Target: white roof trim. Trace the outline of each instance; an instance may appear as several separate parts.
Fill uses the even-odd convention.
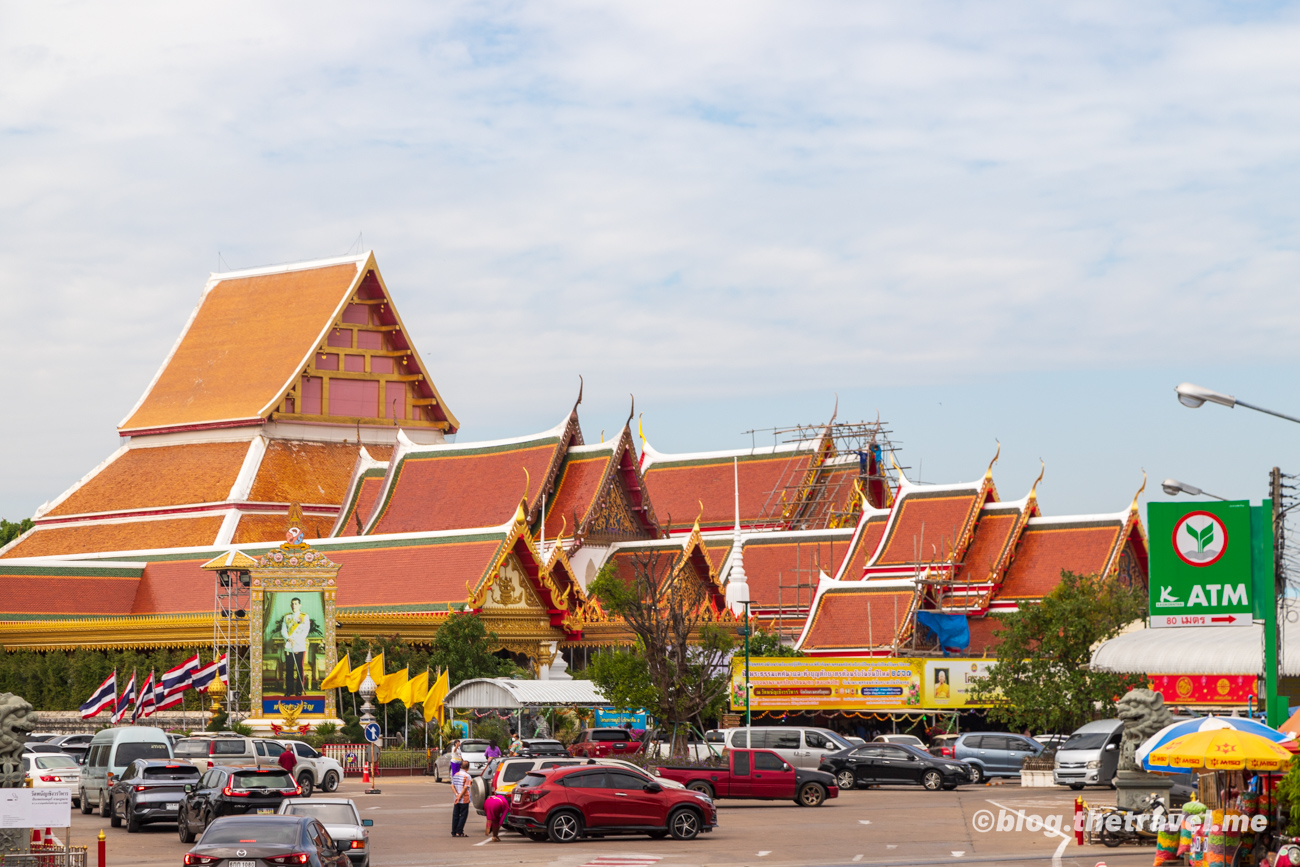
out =
[[[240,502],[248,500],[254,483],[267,449],[267,439],[262,436],[257,436],[251,440],[243,462],[236,479],[232,485],[227,498],[231,502]]]
[[[358,455],[341,504],[334,524],[331,529],[329,536],[335,537],[341,534],[348,507],[351,503],[363,475],[370,470],[389,466],[392,461],[381,461],[373,458],[363,445],[360,445]],[[405,435],[399,430],[399,438],[406,439]]]
[[[54,509],[101,472],[109,465],[123,455],[130,447],[128,443],[123,443],[119,448],[55,499],[42,505],[33,516],[33,520],[39,519]]]
[[[642,454],[643,458],[642,471],[649,470],[653,464],[661,462],[672,462],[758,456],[767,456],[786,453],[793,454],[804,451],[814,451],[818,443],[807,442],[780,444],[775,446],[757,447],[745,449],[670,454],[661,452],[653,448],[647,440],[643,442]]]
[[[827,592],[839,589],[854,589],[861,590],[868,585],[861,581],[840,581],[827,577],[823,571],[819,578],[818,587],[799,637],[793,646],[797,649],[803,649],[803,644],[810,630],[823,597]],[[905,579],[889,579],[873,581],[869,585],[873,588],[898,589],[914,589],[916,583],[910,578]]]
[[[227,280],[319,269],[344,264],[354,264],[360,267],[373,256],[373,249],[354,255],[256,267],[252,268],[226,272],[211,272],[209,280],[210,285]]]

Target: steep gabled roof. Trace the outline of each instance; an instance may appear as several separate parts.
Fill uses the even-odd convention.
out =
[[[735,499],[738,476],[740,520],[743,529],[783,526],[782,507],[778,507],[779,490],[787,481],[802,479],[819,465],[822,456],[815,443],[801,443],[762,448],[686,454],[663,454],[645,442],[643,448],[642,471],[660,522],[670,521],[669,532],[689,532],[698,514],[700,527],[705,531],[732,528],[735,522]]]
[[[897,566],[920,563],[961,561],[979,510],[988,502],[996,502],[997,495],[989,473],[978,482],[949,485],[920,485],[909,482],[899,474],[901,480],[884,536],[877,551],[866,567]]]
[[[414,347],[410,345],[380,277],[372,252],[356,256],[212,275],[178,340],[138,403],[118,426],[122,436],[171,431],[261,424],[275,413],[285,413],[285,395],[297,392],[300,374],[311,367],[317,350],[331,345],[329,336],[355,323],[347,308],[360,307],[367,328],[389,341],[388,350],[404,353],[402,366],[389,372],[405,374],[421,394],[419,406],[428,406],[435,425],[453,432],[459,425],[445,407]],[[378,413],[348,413],[375,420],[389,417],[382,410]],[[368,312],[371,304],[382,304],[383,314]],[[287,415],[302,415],[304,407],[297,405]]]
[[[329,536],[342,536],[361,535],[370,518],[374,506],[377,501],[390,465],[394,449],[386,447],[382,452],[373,447],[362,447],[356,457],[338,517],[330,532]]]
[[[579,541],[611,542],[621,540],[655,538],[660,532],[647,496],[632,441],[630,429],[625,426],[620,436],[603,444],[571,446],[567,451],[562,468],[546,504],[545,538],[555,538],[562,530]]]
[[[864,503],[844,556],[832,576],[837,581],[858,580],[862,578],[865,565],[878,548],[887,526],[891,511],[887,509],[875,509]]]
[[[852,540],[853,529],[835,530],[774,532],[742,536],[742,553],[752,610],[765,610],[780,607],[787,610],[804,609],[810,606],[818,586],[819,573],[833,571],[842,559]],[[802,589],[794,589],[797,584],[808,585]]]
[[[673,576],[689,575],[703,583],[713,606],[719,611],[725,609],[725,595],[715,563],[721,563],[731,542],[715,545],[711,552],[696,525],[685,539],[667,539],[620,543],[612,546],[604,564],[613,564],[615,576],[626,582],[636,580],[638,559],[656,571],[670,570]]]
[[[405,532],[430,532],[471,527],[494,526],[511,515],[527,485],[529,521],[535,520],[540,510],[541,493],[552,486],[569,446],[582,442],[575,410],[553,429],[533,436],[479,443],[462,443],[421,446],[402,436],[389,467],[378,502],[365,529],[366,535]]]
[[[897,581],[847,582],[824,581],[796,647],[812,655],[832,655],[848,653],[883,653],[891,650],[909,634],[915,594],[909,582]]]
[[[1027,522],[1012,560],[996,596],[997,600],[1041,599],[1059,584],[1062,570],[1084,575],[1112,576],[1119,572],[1126,549],[1141,559],[1140,570],[1145,575],[1146,542],[1135,507],[1114,514],[1032,518]]]

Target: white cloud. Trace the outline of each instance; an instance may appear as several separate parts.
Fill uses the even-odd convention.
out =
[[[550,418],[568,398],[575,373],[661,400],[702,398],[725,387],[730,397],[970,378],[974,371],[1082,369],[1229,358],[1239,363],[1295,362],[1300,266],[1296,245],[1300,22],[1292,9],[1243,4],[597,3],[548,3],[131,5],[11,4],[0,11],[0,341],[14,416],[0,440],[12,453],[40,429],[59,458],[0,469],[0,514],[27,512],[99,461],[113,445],[112,429],[154,373],[218,257],[232,267],[339,254],[363,231],[467,435],[523,417]]]

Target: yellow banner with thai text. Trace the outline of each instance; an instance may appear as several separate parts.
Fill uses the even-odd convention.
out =
[[[864,658],[855,660],[778,657],[750,658],[749,677],[752,711],[820,710],[825,711],[956,709],[979,706],[969,701],[973,681],[985,673],[993,661],[981,659],[937,658]],[[745,708],[745,660],[733,657],[730,697],[731,709],[741,711]]]

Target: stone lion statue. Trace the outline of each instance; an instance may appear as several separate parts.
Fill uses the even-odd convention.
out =
[[[1118,770],[1141,771],[1134,754],[1140,745],[1171,722],[1171,716],[1160,694],[1148,689],[1134,689],[1121,698],[1117,704],[1117,715],[1124,724],[1124,731],[1121,743]]]
[[[15,788],[23,786],[25,781],[21,763],[21,757],[27,737],[37,726],[38,718],[30,703],[21,697],[10,693],[2,693],[0,697],[0,788]],[[0,851],[28,852],[29,834],[25,829],[0,829]]]

